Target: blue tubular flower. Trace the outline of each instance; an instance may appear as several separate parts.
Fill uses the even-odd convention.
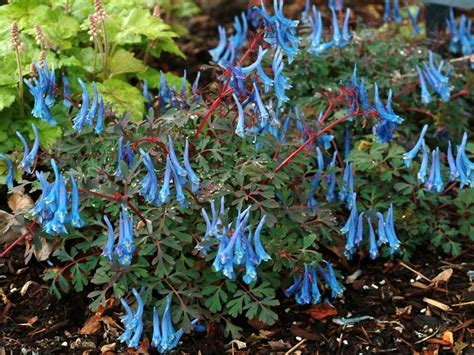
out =
[[[254,63],[253,63],[248,66],[240,68],[243,75],[247,75],[249,74],[258,68],[258,66],[261,66],[262,61],[267,51],[268,50],[263,50],[263,49],[260,45],[257,58]]]
[[[185,332],[181,329],[175,332],[173,325],[171,314],[171,294],[169,294],[166,299],[166,307],[162,317],[161,328],[161,342],[157,349],[159,353],[165,353],[176,347],[180,339]]]
[[[400,0],[394,0],[393,9],[393,16],[396,23],[400,24],[401,23],[403,19],[400,12],[399,1]]]
[[[121,320],[125,328],[125,332],[118,338],[121,342],[125,342],[127,345],[127,347],[134,348],[138,348],[138,347],[143,330],[143,319],[144,304],[138,292],[134,287],[132,291],[137,301],[137,309],[134,314],[123,298],[121,298],[121,302],[126,311],[127,312],[125,316],[121,316]]]
[[[152,337],[151,346],[157,348],[159,347],[162,340],[160,324],[160,322],[158,314],[156,307],[154,307],[153,312],[153,330]]]
[[[199,79],[200,81],[201,72],[199,71],[196,76],[195,80],[192,85],[191,91],[192,95],[192,100],[194,103],[198,102],[202,100],[202,97],[199,92]]]
[[[72,186],[71,201],[71,220],[70,222],[73,227],[77,228],[81,228],[84,226],[84,222],[81,217],[80,215],[79,208],[79,191],[73,174],[71,172],[70,177]]]
[[[343,29],[342,38],[345,43],[349,42],[351,40],[352,36],[349,29],[350,11],[350,10],[351,9],[347,8],[345,16],[343,25]]]
[[[119,264],[122,266],[129,266],[131,263],[135,249],[135,246],[133,232],[133,218],[129,216],[127,212],[126,208],[122,203],[122,208],[120,216],[119,225],[119,237],[118,242],[114,251],[115,254],[118,258]]]
[[[264,215],[261,219],[256,229],[254,237],[254,244],[256,255],[257,260],[257,264],[261,264],[261,261],[266,261],[271,260],[270,254],[269,256],[261,243],[260,236],[261,231],[265,223],[266,215]]]
[[[169,155],[167,155],[166,168],[165,167],[164,181],[161,189],[159,195],[159,202],[165,204],[163,203],[168,203],[170,199],[170,186],[171,176],[172,164]]]
[[[147,175],[141,179],[140,183],[141,187],[138,193],[147,201],[156,204],[157,200],[158,182],[153,163],[149,154],[144,151],[140,148],[140,152],[143,158],[143,162],[145,166],[147,171]]]
[[[348,192],[348,188],[350,173],[350,166],[349,168],[350,163],[346,163],[345,166],[343,175],[342,182],[338,196],[339,201],[345,201],[349,194],[352,199],[352,192]]]
[[[363,224],[363,220],[365,212],[360,212],[359,216],[358,217],[357,228],[356,233],[355,244],[356,246],[360,246],[363,240],[363,229],[364,225]]]
[[[376,214],[378,218],[378,231],[377,229],[378,235],[378,246],[388,243],[388,240],[385,232],[386,228],[384,220],[383,214],[379,212],[376,213]]]
[[[310,8],[311,10],[310,0],[306,0],[305,2],[305,6],[304,10],[301,14],[301,20],[303,23],[307,23],[310,19]]]
[[[108,258],[110,260],[108,261],[113,261],[113,257],[114,239],[114,230],[112,225],[110,221],[106,215],[104,215],[103,218],[107,226],[107,236],[108,236],[106,244],[103,250],[102,255]]]
[[[341,35],[338,21],[337,16],[335,10],[331,7],[332,17],[333,39],[333,44],[337,47],[343,47],[345,44]]]
[[[227,45],[227,38],[225,29],[223,26],[219,26],[218,29],[219,38],[219,42],[216,48],[209,50],[209,52],[211,56],[213,61],[217,63],[224,52],[225,49]]]
[[[356,202],[356,193],[352,193],[352,202],[351,211],[348,219],[346,223],[340,231],[341,233],[346,234],[346,244],[345,248],[344,253],[347,259],[351,260],[355,250],[355,239],[356,235],[358,218],[358,214]]]
[[[305,263],[304,268],[305,268],[303,280],[301,287],[295,297],[297,303],[301,305],[309,304],[311,301],[310,288],[311,290],[308,265],[306,264]]]
[[[13,188],[13,180],[14,170],[12,161],[6,156],[4,154],[0,153],[0,158],[4,160],[7,165],[8,169],[8,173],[5,181],[9,190]]]
[[[424,144],[424,137],[428,128],[428,124],[425,124],[423,127],[419,137],[414,147],[409,151],[403,154],[403,156],[404,164],[408,170],[411,166],[412,160],[416,157],[420,149]]]
[[[54,173],[55,179],[55,181],[52,187],[49,191],[47,195],[45,197],[45,201],[46,205],[53,206],[55,206],[59,192],[59,180],[61,177],[59,170],[53,158],[51,161],[51,165]],[[52,207],[52,211],[56,210]]]
[[[248,238],[245,238],[245,249],[246,253],[245,264],[245,275],[243,276],[243,280],[246,284],[250,284],[257,281],[257,273],[256,268],[258,265],[257,261],[257,257],[253,249],[250,241],[251,239],[251,232],[250,230]]]
[[[319,303],[321,299],[321,295],[318,286],[318,281],[316,273],[316,268],[314,262],[311,265],[311,303],[313,304],[317,304]]]
[[[371,259],[374,260],[379,256],[379,253],[376,240],[375,234],[370,217],[367,218],[369,229],[369,254]]]
[[[376,109],[382,120],[383,121],[388,121],[392,123],[399,124],[403,122],[403,119],[399,116],[394,113],[391,107],[391,91],[390,89],[389,98],[389,99],[385,108],[380,99],[377,82],[376,84],[375,82],[374,88],[375,92],[374,93],[374,97]]]
[[[343,294],[344,290],[344,287],[338,282],[333,268],[331,264],[332,263],[326,262],[328,261],[323,260],[327,267],[327,273],[319,264],[318,267],[326,282],[329,286],[331,290],[331,294],[332,298],[335,298]]]
[[[310,17],[310,20],[312,28],[312,32],[309,38],[311,43],[307,50],[314,55],[319,55],[321,54],[333,46],[333,42],[331,41],[326,43],[322,43],[323,25],[322,17],[321,12],[317,11],[315,6],[313,4],[313,15],[314,19]]]
[[[64,73],[62,73],[63,93],[63,104],[68,110],[72,105],[71,100],[71,96],[70,92],[69,83],[67,77]]]
[[[183,168],[182,167],[179,162],[176,154],[174,148],[173,142],[171,136],[168,136],[168,142],[169,148],[168,146],[170,160],[171,160],[173,170],[177,175],[179,177],[178,181],[182,184],[186,183],[187,173],[187,171]]]
[[[415,11],[416,12],[412,13],[408,4],[406,0],[405,1],[405,5],[407,12],[409,18],[413,28],[413,35],[415,36],[420,33],[420,29],[418,25],[418,19],[420,12],[420,7],[416,7]]]
[[[117,168],[114,174],[113,175],[118,177],[121,178],[122,178],[122,174],[121,167],[120,165],[123,159],[123,138],[121,135],[118,140],[117,159]]]
[[[299,40],[296,33],[298,21],[290,20],[283,15],[283,0],[274,0],[273,4],[275,16],[270,16],[265,9],[264,3],[262,0],[261,5],[260,12],[265,25],[265,35],[264,40],[278,50],[281,49],[287,54],[289,64],[293,61],[293,58],[298,49]]]
[[[236,50],[240,50],[243,46],[247,38],[248,30],[248,24],[247,19],[244,12],[241,13],[241,18],[242,22],[240,21],[238,16],[234,16],[234,34],[230,39],[233,43]]]
[[[180,179],[180,177],[177,172],[173,164],[171,169],[173,173],[173,180],[176,192],[176,199],[179,204],[181,208],[186,208],[188,205],[184,193]]]
[[[258,112],[258,117],[259,117],[261,121],[261,125],[263,124],[262,121],[267,121],[269,114],[262,101],[261,96],[256,83],[254,81],[253,85],[254,91],[254,101],[256,105]]]
[[[147,80],[145,80],[144,79],[143,84],[142,94],[145,99],[145,104],[147,109],[151,108],[153,99],[149,91]]]
[[[74,117],[73,122],[73,128],[78,134],[86,121],[89,110],[90,101],[89,97],[89,93],[85,84],[79,77],[78,81],[83,90],[82,97],[82,102],[80,110],[78,114]]]
[[[397,237],[394,226],[393,205],[391,204],[389,209],[385,223],[385,234],[387,238],[389,246],[389,254],[392,255],[398,251],[400,247],[400,242]]]
[[[384,15],[385,16],[383,18],[385,22],[389,22],[391,18],[391,9],[390,0],[385,0]]]
[[[34,98],[34,106],[32,111],[32,115],[37,118],[45,120],[52,125],[56,125],[56,121],[52,117],[49,107],[45,104],[45,94],[35,77],[33,80],[34,86],[27,78],[23,79],[25,83],[28,87],[31,94]]]
[[[245,136],[245,121],[243,109],[235,93],[232,94],[234,101],[235,101],[238,112],[237,124],[235,132],[239,137],[244,138]]]
[[[344,145],[344,158],[347,159],[349,155],[351,150],[350,139],[351,139],[349,127],[348,125],[345,126]]]
[[[91,106],[87,114],[86,118],[86,122],[89,126],[93,126],[94,121],[94,117],[96,116],[98,108],[99,103],[98,92],[97,87],[95,82],[92,82],[93,90],[93,101]]]
[[[448,141],[447,159],[450,170],[450,174],[449,181],[451,182],[457,179],[459,175],[453,155],[452,150],[451,141]]]
[[[442,178],[440,164],[440,156],[439,149],[437,146],[435,153],[435,164],[436,162],[435,169],[434,182],[433,186],[435,191],[439,193],[443,191],[444,189],[444,184]]]
[[[28,144],[26,141],[26,140],[22,134],[18,131],[16,131],[16,135],[18,136],[21,141],[23,145],[24,150],[23,157],[19,165],[19,169],[23,170],[26,172],[30,172],[31,167],[28,161],[29,149]]]
[[[430,172],[428,179],[425,184],[425,188],[429,191],[433,191],[435,175],[436,171],[436,150],[433,150],[431,153],[432,158]]]
[[[260,62],[260,64],[257,67],[257,73],[261,80],[264,85],[264,92],[267,93],[270,91],[272,84],[273,86],[273,81],[266,73],[262,67]]]
[[[187,138],[186,141],[184,155],[184,166],[188,176],[189,176],[191,182],[192,188],[192,192],[194,193],[198,191],[200,184],[200,180],[192,168],[189,161],[189,143]]]
[[[430,94],[427,88],[425,80],[423,74],[418,66],[417,65],[418,76],[419,74],[420,85],[422,93],[421,92],[422,103],[426,105],[432,102],[432,99]]]
[[[422,161],[417,176],[419,182],[421,183],[425,183],[427,173],[429,157],[429,151],[423,140],[422,144],[423,148],[423,152]]]
[[[326,194],[326,198],[328,202],[335,202],[336,198],[335,193],[335,189],[337,181],[336,177],[336,173],[333,171],[334,172],[330,172],[329,176],[328,185],[328,190]],[[336,165],[337,154],[336,150],[333,155],[333,158],[329,165],[329,169],[334,169]]]
[[[102,97],[100,100],[98,109],[97,114],[97,121],[94,130],[97,135],[99,135],[103,133],[104,127],[104,109],[105,111],[104,105],[104,101]]]
[[[54,217],[51,225],[52,229],[55,233],[62,234],[68,234],[64,224],[68,222],[67,201],[67,193],[64,181],[62,175],[61,175],[57,183],[59,187],[59,193],[58,193],[56,210],[54,213]]]
[[[297,279],[295,275],[293,277],[293,283],[290,287],[285,290],[284,291],[285,296],[288,297],[292,296],[300,287],[302,283],[301,275]]]

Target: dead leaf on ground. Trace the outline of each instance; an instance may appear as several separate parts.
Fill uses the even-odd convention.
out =
[[[453,347],[454,343],[453,333],[452,332],[447,330],[447,331],[444,332],[443,335],[442,339],[447,343],[449,347]]]
[[[19,191],[17,192],[12,193],[8,199],[8,205],[11,210],[15,213],[18,211],[23,210],[30,210],[34,205],[33,201],[29,195],[24,193],[24,192]]]
[[[91,335],[97,332],[100,328],[100,318],[95,315],[94,315],[89,318],[81,329],[79,334],[87,335]]]
[[[272,350],[276,351],[279,350],[286,350],[291,348],[291,344],[282,340],[277,340],[279,341],[269,341],[268,344]]]
[[[424,302],[429,304],[434,307],[435,307],[444,311],[451,311],[452,309],[447,305],[435,300],[428,298],[424,297],[423,300]]]
[[[111,353],[115,353],[116,343],[110,343],[112,344],[107,344],[102,346],[100,350],[102,354],[107,355],[105,354]]]
[[[447,283],[451,277],[453,273],[453,269],[451,268],[449,268],[444,270],[431,280],[433,281],[432,285],[435,285],[441,282],[445,282]]]
[[[33,327],[33,324],[39,319],[38,316],[34,316],[25,323],[18,324],[18,325],[23,326]]]
[[[311,307],[311,308],[306,311],[306,313],[310,314],[312,318],[320,320],[324,319],[328,317],[337,315],[337,311],[336,308],[326,303],[321,303]]]

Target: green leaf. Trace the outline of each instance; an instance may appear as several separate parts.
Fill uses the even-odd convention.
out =
[[[98,89],[104,94],[106,102],[113,104],[113,108],[119,115],[128,112],[131,114],[134,121],[139,121],[143,119],[145,109],[144,106],[144,98],[138,88],[120,79],[113,78],[105,81],[101,84],[97,84]]]
[[[111,76],[123,74],[128,73],[133,73],[145,71],[146,67],[141,60],[137,59],[132,52],[127,51],[123,49],[118,49],[110,59],[110,72]]]
[[[14,88],[2,86],[1,88],[0,86],[0,111],[1,111],[6,108],[11,106],[15,101],[16,97],[16,91]]]

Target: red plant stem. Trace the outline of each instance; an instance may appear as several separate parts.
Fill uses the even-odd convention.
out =
[[[168,156],[168,152],[165,144],[154,137],[144,137],[135,142],[131,144],[131,148],[135,151],[140,144],[145,142],[152,143],[159,146],[164,154]]]
[[[446,194],[451,190],[457,185],[457,184],[456,180],[455,182],[451,183],[442,193],[441,195],[445,195]]]
[[[330,123],[325,127],[317,132],[313,133],[309,138],[309,139],[293,152],[275,169],[275,173],[278,173],[281,169],[292,161],[305,147],[309,145],[318,137],[319,137],[326,132],[330,130],[339,123],[343,122],[351,117],[362,116],[365,112],[356,112],[354,113],[350,113]],[[366,114],[372,114],[370,113],[365,113]]]
[[[134,213],[145,225],[145,226],[147,225],[147,221],[139,211],[128,201],[127,200],[127,205]]]
[[[33,235],[33,231],[31,229],[34,224],[34,222],[32,222],[27,228],[27,232],[17,239],[0,254],[0,258],[2,258],[6,256],[13,248],[28,237],[28,236]]]
[[[206,115],[197,130],[194,136],[195,138],[198,137],[206,125],[213,112],[215,111],[222,101],[224,97],[225,97],[233,93],[233,88],[228,88],[230,81],[230,75],[231,71],[229,67],[224,71],[223,76],[227,77],[227,80],[223,88],[221,93],[211,106],[208,111]],[[245,60],[255,48],[262,38],[263,38],[264,32],[260,32],[253,40],[244,54],[239,61],[239,64],[242,64]]]
[[[461,96],[464,96],[469,94],[469,91],[466,89],[464,89],[459,92],[451,96],[451,100],[453,100]]]

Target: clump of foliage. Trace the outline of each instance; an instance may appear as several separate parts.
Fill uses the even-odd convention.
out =
[[[446,253],[459,256],[462,240],[474,240],[473,170],[469,156],[474,153],[474,145],[461,138],[468,127],[466,117],[472,104],[472,75],[467,67],[457,67],[448,78],[452,92],[447,102],[422,103],[416,67],[428,58],[428,52],[408,35],[396,34],[399,26],[358,30],[354,37],[346,23],[343,42],[334,29],[323,43],[340,42],[315,54],[315,33],[306,40],[298,36],[297,22],[284,17],[282,2],[275,3],[274,13],[258,8],[235,22],[235,33],[228,36],[221,28],[219,46],[211,51],[218,73],[217,91],[204,93],[184,81],[180,88],[172,87],[163,75],[153,89],[123,111],[112,109],[115,102],[104,92],[106,113],[102,116],[90,106],[88,88],[71,85],[73,108],[53,113],[55,118],[63,115],[65,130],[58,140],[30,155],[31,138],[25,138],[23,157],[36,176],[16,170],[14,191],[23,188],[36,198],[36,205],[28,214],[16,216],[25,222],[28,232],[24,237],[32,241],[27,252],[28,259],[45,247],[53,246],[49,259],[54,265],[44,274],[57,298],[64,292],[87,290],[94,311],[110,297],[121,298],[126,314],[122,319],[126,329],[120,340],[136,348],[144,330],[153,326],[153,343],[162,353],[175,346],[184,331],[190,331],[197,322],[215,322],[225,324],[225,335],[239,336],[241,330],[232,320],[241,315],[270,324],[278,321],[276,310],[283,294],[304,305],[342,296],[343,286],[331,263],[322,258],[346,257],[362,261],[384,257],[410,258],[417,247],[441,248]],[[108,80],[119,80],[129,89],[111,96],[129,101],[129,90],[138,90],[127,81],[137,72],[122,72],[118,79],[103,66],[88,73],[84,67],[71,65],[67,75],[102,79],[106,88]],[[424,171],[417,155],[422,147],[433,147],[429,185],[417,180],[417,172]],[[17,147],[3,159],[12,162],[8,182],[13,185],[13,166],[20,162],[21,149]],[[317,11],[310,24],[299,31],[319,31],[323,27]],[[456,148],[455,177],[448,152],[448,137]],[[143,45],[139,33],[127,33],[125,44]],[[125,299],[132,289],[138,305],[133,312]],[[441,71],[432,70],[427,62],[426,73],[444,81]],[[91,113],[95,113],[77,129],[71,125]],[[433,189],[434,179],[445,181],[442,188]],[[326,250],[337,248],[339,255],[330,255]],[[134,119],[148,108],[142,120]],[[339,26],[334,12],[333,27]],[[175,332],[173,322],[183,328]],[[158,326],[158,314],[165,320]],[[91,101],[99,102],[98,93]],[[37,126],[42,121],[31,119]],[[46,88],[40,99],[48,95]],[[251,38],[247,33],[254,26]]]
[[[150,66],[164,51],[184,58],[184,55],[174,41],[179,35],[187,33],[175,20],[196,14],[198,9],[194,3],[188,0],[170,2],[141,0],[134,2],[133,7],[126,1],[80,1],[35,1],[14,1],[0,7],[0,23],[3,30],[0,34],[0,61],[3,73],[0,79],[0,110],[2,117],[0,133],[0,152],[7,152],[19,144],[14,134],[18,130],[26,134],[31,117],[28,107],[31,99],[23,79],[31,80],[37,73],[34,61],[42,68],[45,62],[58,72],[67,72],[73,92],[79,89],[77,77],[98,82],[98,88],[119,115],[127,109],[135,120],[140,120],[144,113],[144,100],[139,88],[132,84],[138,80],[147,80],[150,87],[155,88],[159,86],[160,72]],[[42,122],[37,124],[43,145],[48,146],[61,136],[61,128],[66,127],[67,107],[53,111],[59,126],[51,126]]]

